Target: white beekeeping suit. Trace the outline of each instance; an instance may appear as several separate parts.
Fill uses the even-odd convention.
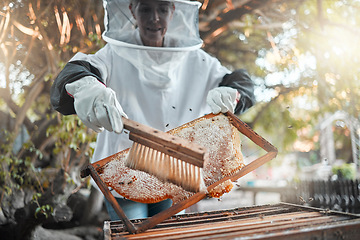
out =
[[[198,18],[199,2],[174,0],[175,8],[172,19],[165,34],[163,47],[152,47],[143,45],[134,19],[129,9],[130,0],[103,0],[105,12],[105,30],[102,36],[107,43],[104,47],[94,54],[77,53],[69,62],[56,79],[52,88],[51,97],[52,104],[55,109],[64,114],[75,114],[73,99],[66,94],[65,85],[74,82],[86,76],[91,76],[99,80],[115,93],[119,104],[128,118],[163,131],[167,131],[211,112],[211,108],[207,105],[207,97],[210,91],[221,86],[230,87],[241,96],[236,111],[241,113],[253,104],[253,85],[247,74],[241,72],[234,75],[217,60],[200,49],[203,43],[199,36],[198,25]],[[131,142],[125,132],[120,134],[105,130],[98,134],[92,162],[105,158],[131,146]],[[90,98],[93,92],[88,92]]]
[[[164,39],[164,47],[155,47],[143,46],[133,18],[129,9],[129,1],[125,0],[104,1],[105,15],[105,31],[102,36],[108,44],[94,55],[77,54],[72,60],[83,60],[88,61],[99,70],[106,86],[113,89],[116,93],[117,98],[124,111],[130,119],[149,125],[163,131],[169,130],[203,115],[212,112],[206,103],[206,96],[209,90],[217,86],[225,74],[230,72],[226,68],[222,67],[218,61],[200,50],[202,43],[198,33],[198,11],[199,3],[187,1],[175,1],[175,12]],[[93,161],[99,160],[129,147],[131,143],[126,134],[117,134],[113,132],[104,131],[99,133],[94,154]]]

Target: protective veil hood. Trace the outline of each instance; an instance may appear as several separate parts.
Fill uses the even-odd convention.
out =
[[[143,45],[136,25],[136,21],[133,17],[129,8],[130,0],[104,0],[105,18],[104,20],[105,30],[103,34],[103,38],[119,56],[127,60],[138,70],[140,79],[146,83],[162,88],[169,87],[174,76],[176,69],[181,63],[187,52],[199,49],[203,43],[199,36],[198,23],[198,13],[201,3],[192,1],[168,0],[170,2],[174,2],[175,6],[175,11],[164,38],[164,47],[152,47]]]

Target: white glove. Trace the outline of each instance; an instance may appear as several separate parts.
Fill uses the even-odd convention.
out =
[[[213,113],[216,114],[221,113],[219,112],[225,113],[230,110],[233,114],[235,109],[235,108],[240,98],[240,94],[236,89],[228,87],[218,87],[209,91],[209,92],[207,96],[207,103],[211,108]]]
[[[127,117],[117,99],[115,93],[112,89],[108,88],[94,77],[90,76],[86,76],[74,82],[66,84],[65,88],[68,93],[74,97],[74,107],[78,116],[86,126],[97,132],[101,132],[105,129],[111,132],[121,133],[123,126],[121,118],[122,116]]]

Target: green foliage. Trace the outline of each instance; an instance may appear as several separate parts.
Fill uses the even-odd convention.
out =
[[[87,164],[92,154],[91,143],[95,142],[95,133],[90,131],[74,116],[61,117],[51,109],[49,96],[51,84],[59,72],[73,55],[78,51],[93,53],[105,44],[97,33],[102,26],[97,19],[102,19],[102,2],[97,0],[90,2],[81,0],[62,2],[56,1],[45,4],[36,4],[32,1],[11,2],[0,3],[0,46],[0,116],[0,192],[1,208],[6,218],[7,223],[14,224],[16,218],[14,214],[18,208],[33,209],[25,218],[34,216],[41,222],[50,217],[53,211],[53,204],[66,204],[67,198],[72,194],[74,189],[79,189],[88,182],[82,181],[77,173],[82,165]],[[72,29],[64,35],[65,24],[67,16]],[[81,31],[78,24],[77,19],[82,19],[84,24]],[[28,196],[33,196],[32,201]]]
[[[339,166],[333,166],[332,169],[333,174],[335,174],[340,178],[351,180],[354,180],[356,176],[356,169],[354,165],[355,164],[343,164]]]
[[[360,39],[356,26],[360,23],[359,13],[358,15],[359,2],[355,1],[322,1],[322,9],[317,9],[317,5],[312,1],[306,1],[297,11],[299,33],[301,33],[297,39],[297,47],[303,52],[307,51],[314,55],[317,61],[316,68],[317,71],[313,78],[317,83],[319,87],[317,94],[319,105],[326,107],[326,110],[333,112],[340,110],[344,110],[352,115],[356,117],[359,111],[359,94],[360,84],[358,80],[360,75],[357,67],[360,59],[358,53],[360,50],[358,43]]]
[[[358,119],[360,110],[360,73],[359,68],[360,54],[360,35],[357,27],[360,23],[359,9],[360,5],[359,1],[315,1],[307,0],[300,3],[296,1],[288,1],[281,5],[280,9],[285,20],[282,29],[270,29],[266,37],[266,31],[254,30],[246,39],[249,45],[257,55],[256,64],[246,65],[249,72],[258,77],[254,78],[257,85],[257,95],[260,101],[250,114],[256,121],[254,126],[267,132],[273,137],[269,140],[285,151],[293,151],[292,145],[296,141],[313,141],[318,133],[317,126],[322,115],[327,112],[332,113],[342,110]],[[319,147],[319,143],[314,142],[314,150]],[[268,45],[264,40],[265,36],[269,41]],[[257,35],[264,36],[261,40]],[[238,62],[245,61],[240,58]],[[229,61],[233,61],[232,55]],[[250,18],[246,18],[247,23]]]
[[[33,195],[32,202],[33,202],[38,206],[36,207],[34,215],[36,219],[42,215],[46,218],[48,218],[53,212],[53,207],[48,204],[42,205],[39,202],[39,198],[41,198],[42,194],[40,193],[36,193]]]
[[[35,173],[35,169],[30,157],[18,158],[16,154],[13,153],[13,142],[9,140],[14,139],[10,134],[6,134],[8,142],[1,145],[0,158],[0,164],[1,168],[0,173],[0,193],[4,193],[6,195],[11,195],[15,191],[19,190],[23,187],[34,189],[38,189],[39,186],[33,180],[31,176]],[[24,145],[28,150],[36,155],[40,158],[42,157],[42,153],[37,149],[29,142]]]
[[[12,134],[7,133],[5,139],[7,139],[6,143],[2,144],[0,148],[0,193],[2,196],[2,205],[10,204],[15,193],[19,191],[34,192],[32,202],[36,203],[37,207],[34,213],[36,218],[43,217],[47,218],[52,214],[53,208],[50,204],[41,204],[39,200],[42,196],[42,193],[51,187],[53,176],[49,177],[46,173],[47,169],[35,168],[34,163],[43,160],[43,152],[38,149],[29,141],[24,143],[21,151],[26,151],[30,153],[22,158],[18,157],[19,153],[14,152],[12,147],[14,142]],[[78,119],[75,115],[73,116],[64,116],[60,126],[52,126],[48,128],[47,135],[56,138],[55,147],[53,150],[54,155],[61,154],[71,149],[76,152],[82,151],[80,149],[85,149],[83,153],[88,160],[91,157],[93,149],[89,147],[84,148],[84,146],[89,146],[91,142],[95,141],[95,133],[87,133],[88,130]],[[66,177],[65,181],[70,185],[76,187],[77,181],[71,177],[72,175],[65,173]],[[57,168],[61,167],[69,170],[70,163],[63,159],[63,161],[57,164]]]
[[[96,47],[100,49],[100,48],[104,47],[105,43],[103,39],[98,37],[98,35],[93,33],[89,33],[88,36],[88,40],[90,45],[95,44]]]
[[[61,120],[60,125],[54,126],[50,126],[47,130],[46,134],[49,136],[51,135],[56,137],[57,140],[53,152],[55,155],[58,154],[66,148],[70,148],[77,152],[80,148],[79,145],[86,144],[91,145],[92,142],[95,142],[96,138],[95,132],[89,133],[87,128],[79,119],[76,115],[70,115],[66,116],[61,116]],[[85,155],[90,158],[94,150],[90,147],[85,151]]]

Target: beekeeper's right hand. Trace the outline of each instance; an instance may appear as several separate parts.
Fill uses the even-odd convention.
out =
[[[74,107],[78,116],[86,126],[97,132],[101,132],[105,129],[111,132],[112,131],[120,134],[123,129],[123,124],[121,118],[122,116],[127,117],[117,99],[114,91],[106,86],[94,77],[90,76],[86,76],[74,82],[66,84],[65,87],[66,91],[74,98]]]

